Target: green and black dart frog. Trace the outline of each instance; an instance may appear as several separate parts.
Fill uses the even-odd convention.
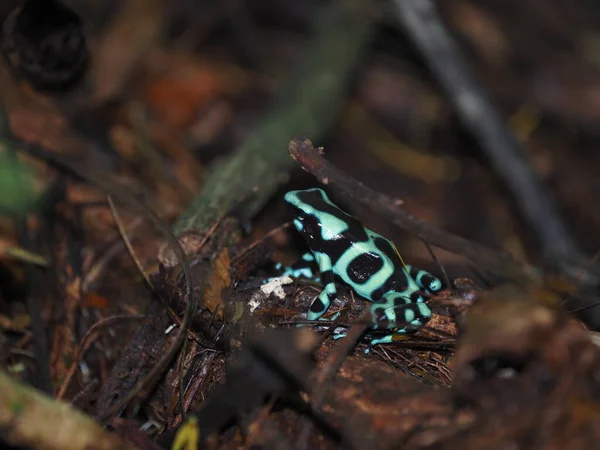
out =
[[[294,209],[294,226],[307,242],[310,252],[302,257],[305,268],[300,265],[283,271],[286,275],[313,277],[307,263],[316,262],[324,289],[311,305],[307,315],[308,320],[321,320],[337,294],[335,279],[339,279],[361,296],[371,301],[372,324],[371,329],[386,334],[371,341],[371,345],[389,343],[420,328],[430,319],[432,311],[425,302],[429,296],[442,288],[442,282],[430,273],[404,264],[393,243],[379,234],[365,227],[355,218],[343,211],[329,200],[324,191],[318,188],[288,192],[283,199]],[[345,335],[337,334],[336,339]]]

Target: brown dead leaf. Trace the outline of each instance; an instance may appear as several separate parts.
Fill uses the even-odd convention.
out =
[[[191,65],[191,64],[171,72],[149,84],[145,89],[144,95],[155,114],[161,118],[164,122],[173,127],[179,129],[194,122],[197,112],[206,104],[217,97],[223,90],[220,74],[211,68],[199,65]]]
[[[82,306],[86,307],[97,308],[108,308],[108,299],[105,297],[98,294],[94,292],[89,292],[84,295],[82,301]]]
[[[92,98],[91,103],[101,103],[115,96],[121,89],[141,59],[147,55],[148,51],[154,48],[162,30],[164,14],[165,2],[158,0],[129,0],[124,2],[108,29],[94,47],[93,54],[93,62],[91,70]]]
[[[230,259],[228,250],[225,247],[213,265],[213,271],[211,275],[209,283],[204,296],[204,306],[215,315],[216,320],[223,320],[223,309],[222,290],[230,286],[231,282],[230,275]]]

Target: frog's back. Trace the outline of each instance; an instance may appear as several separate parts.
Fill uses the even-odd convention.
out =
[[[306,239],[311,250],[319,261],[319,253],[325,255],[329,258],[333,272],[360,295],[375,302],[389,291],[405,291],[409,282],[395,248],[391,242],[379,234],[365,227],[354,217],[346,213],[330,201],[325,192],[318,188],[297,191],[289,191],[284,199],[297,210],[297,217],[302,217],[302,223],[297,227]]]
[[[367,228],[363,228],[367,240],[359,241],[354,241],[352,247],[342,259],[337,267],[338,275],[360,295],[372,301],[377,301],[386,293],[391,291],[400,292],[406,290],[409,284],[400,259],[392,243],[381,235]],[[341,272],[345,267],[345,273]]]

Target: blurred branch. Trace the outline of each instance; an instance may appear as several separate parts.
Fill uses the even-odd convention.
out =
[[[68,450],[89,450],[136,449],[116,436],[105,431],[89,417],[67,404],[56,401],[12,379],[4,372],[0,370],[0,441],[15,446],[32,449],[47,450],[57,449]]]
[[[482,152],[490,163],[492,169],[515,198],[517,207],[526,224],[539,241],[542,255],[570,274],[575,275],[582,269],[581,262],[586,258],[568,231],[553,202],[528,160],[524,151],[493,106],[481,85],[469,69],[457,46],[439,18],[432,0],[394,0],[399,21],[423,56],[463,123],[476,139]]]
[[[300,61],[291,71],[276,100],[274,106],[257,127],[234,153],[213,167],[200,196],[196,198],[175,225],[177,235],[191,228],[206,230],[216,219],[236,205],[240,198],[249,198],[244,204],[244,213],[251,217],[263,206],[280,184],[284,182],[293,165],[285,149],[290,139],[296,135],[308,135],[317,141],[328,131],[336,117],[351,77],[369,39],[372,26],[372,17],[361,0],[335,0],[314,15],[320,20],[314,37],[308,44]]]
[[[307,138],[298,138],[289,143],[289,152],[292,158],[306,171],[312,174],[322,183],[340,190],[351,198],[363,204],[375,213],[391,220],[394,224],[433,245],[468,258],[476,264],[478,269],[485,270],[514,282],[534,282],[539,281],[539,277],[533,268],[523,264],[516,260],[509,254],[496,252],[485,247],[436,227],[408,213],[400,207],[402,202],[372,190],[335,167],[322,157],[319,151],[313,147],[312,143]]]
[[[35,385],[46,394],[53,395],[53,390],[50,363],[50,347],[48,343],[48,339],[47,332],[43,317],[43,310],[42,301],[44,294],[47,289],[43,287],[45,283],[44,274],[40,269],[32,264],[28,264],[26,269],[28,290],[27,295],[27,308],[31,319],[32,331],[32,345],[36,361]],[[33,239],[30,237],[26,219],[22,218],[18,223],[17,227],[20,244],[32,253],[35,249]]]

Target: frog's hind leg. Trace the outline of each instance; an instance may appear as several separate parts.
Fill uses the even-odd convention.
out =
[[[410,334],[416,331],[421,327],[431,318],[432,312],[429,306],[421,300],[421,296],[416,291],[411,298],[395,292],[389,292],[382,297],[378,302],[374,302],[371,306],[372,322],[371,329],[384,332],[380,336],[371,340],[364,353],[369,353],[371,347],[378,344],[385,344],[400,340],[406,339]],[[346,333],[340,333],[334,336],[334,340],[344,337]]]
[[[370,343],[370,347],[379,344],[384,344],[405,338],[406,335],[416,331],[421,327],[431,318],[432,312],[429,306],[425,303],[421,301],[417,301],[395,292],[389,292],[379,301],[374,303],[371,307],[373,330],[389,330],[389,333],[379,338],[373,339]]]
[[[402,340],[408,339],[409,336],[404,328],[400,330],[396,330],[389,333],[379,338],[372,338],[367,347],[364,351],[365,354],[368,354],[373,346],[380,344],[386,344]]]
[[[431,318],[432,312],[429,306],[422,301],[417,301],[422,297],[416,293],[412,294],[417,298],[409,298],[401,294],[394,292],[389,292],[383,296],[380,300],[371,305],[372,321],[372,329],[377,330],[391,330],[400,329],[407,333],[413,332],[422,326]]]
[[[441,280],[425,270],[419,269],[410,265],[406,265],[405,268],[411,278],[415,280],[420,289],[431,295],[441,290],[442,286]]]

